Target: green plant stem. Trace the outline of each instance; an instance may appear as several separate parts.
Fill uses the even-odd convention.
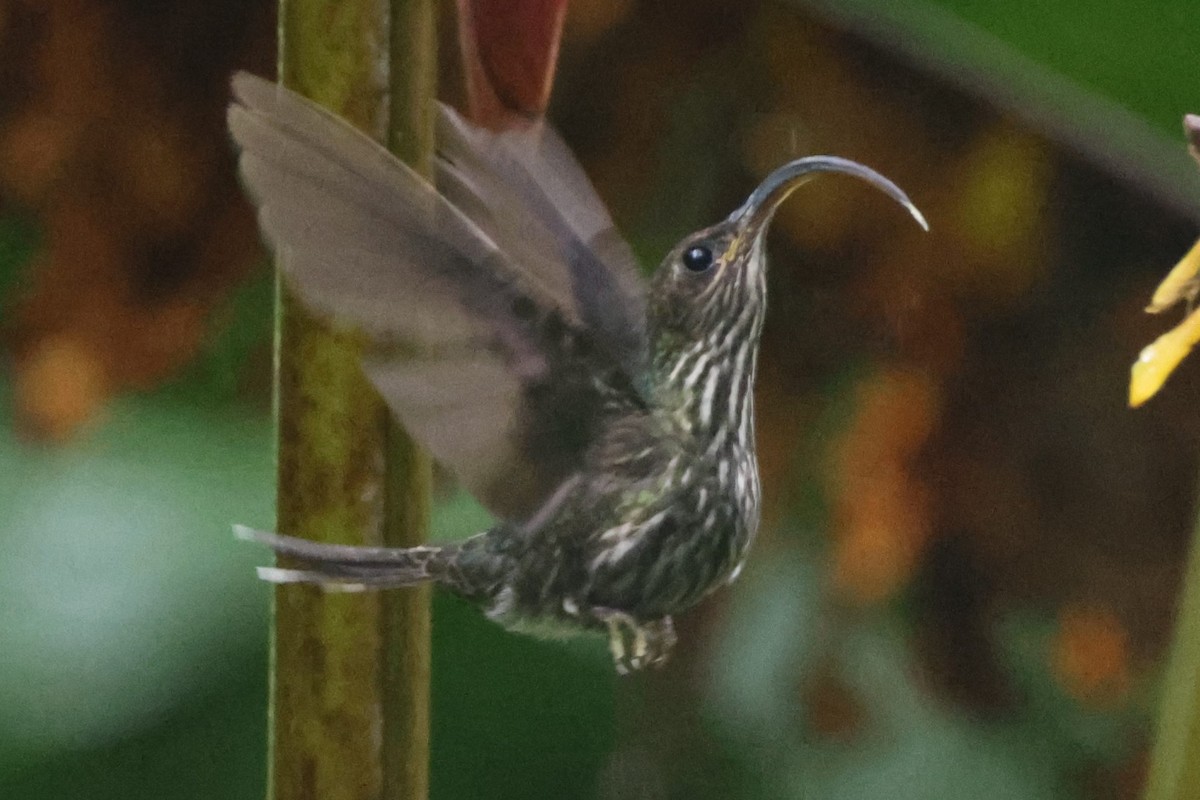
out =
[[[280,586],[275,593],[271,682],[269,797],[277,800],[382,798],[412,800],[428,796],[429,594],[427,590],[339,596],[305,586]],[[276,393],[278,437],[278,529],[323,542],[412,545],[426,538],[429,506],[429,462],[393,427],[386,409],[357,366],[364,342],[352,333],[335,332],[307,313],[280,282],[277,297]],[[424,27],[414,27],[405,19],[390,23],[388,5],[368,0],[281,0],[279,75],[287,85],[329,107],[378,138],[405,141],[405,155],[427,170],[431,151],[434,43],[432,6]],[[381,85],[379,63],[396,63],[387,55],[400,49],[410,65],[392,69],[394,87]],[[389,106],[384,96],[395,87],[404,87]],[[403,108],[416,109],[402,130]]]
[[[428,796],[430,648],[430,590],[428,586],[385,594],[385,647],[394,656],[385,665],[383,746],[385,797],[406,800]],[[432,177],[432,158],[434,153],[437,68],[434,0],[391,0],[390,69],[388,147],[426,177]],[[384,542],[394,546],[413,546],[427,540],[432,474],[430,459],[392,421],[388,422],[388,519]]]
[[[1182,587],[1173,640],[1162,693],[1159,703],[1159,716],[1148,782],[1144,796],[1146,800],[1200,800],[1200,522],[1193,532],[1190,553]]]

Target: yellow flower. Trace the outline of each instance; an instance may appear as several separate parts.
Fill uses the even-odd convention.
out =
[[[1129,403],[1132,407],[1139,406],[1155,394],[1182,360],[1200,339],[1200,311],[1191,311],[1182,323],[1142,350],[1131,371]],[[1186,299],[1190,308],[1200,291],[1200,242],[1199,240],[1171,271],[1156,290],[1147,311],[1151,313],[1159,313]]]

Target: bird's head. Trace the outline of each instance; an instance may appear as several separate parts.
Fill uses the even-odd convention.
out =
[[[929,230],[924,217],[903,191],[882,175],[856,162],[832,156],[813,156],[792,161],[769,174],[741,206],[726,219],[683,239],[665,258],[654,276],[650,297],[652,327],[659,337],[666,337],[677,347],[701,346],[716,350],[748,335],[757,336],[766,302],[765,239],[773,214],[793,190],[822,172],[842,172],[870,183],[903,205],[924,229]]]

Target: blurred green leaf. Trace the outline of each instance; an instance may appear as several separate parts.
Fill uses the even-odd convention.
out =
[[[88,439],[65,449],[33,449],[12,440],[11,425],[0,426],[0,496],[5,498],[0,537],[6,558],[0,563],[0,637],[5,643],[0,661],[0,750],[44,754],[63,747],[85,748],[130,732],[159,718],[189,692],[210,691],[228,677],[237,655],[260,644],[266,617],[266,590],[255,581],[252,567],[263,555],[233,542],[228,525],[236,519],[269,520],[270,451],[265,422],[233,413],[207,413],[184,406],[166,406],[135,399],[120,403],[111,420]]]

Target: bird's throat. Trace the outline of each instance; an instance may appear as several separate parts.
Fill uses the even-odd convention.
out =
[[[722,332],[677,350],[674,357],[661,357],[659,374],[663,381],[660,394],[663,405],[683,434],[701,443],[704,449],[718,450],[731,447],[752,451],[754,446],[754,418],[753,389],[756,370],[759,322],[750,319],[744,332]]]

